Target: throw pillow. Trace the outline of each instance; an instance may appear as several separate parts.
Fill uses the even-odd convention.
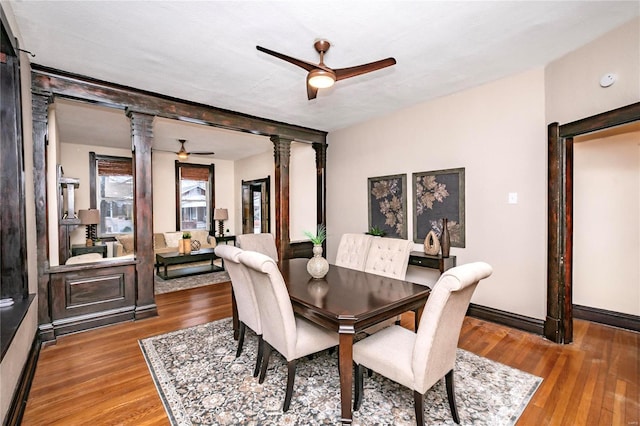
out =
[[[179,240],[183,239],[182,238],[182,232],[164,232],[165,240],[167,247],[178,247],[179,243]]]
[[[126,234],[124,235],[120,235],[116,236],[116,240],[123,246],[124,253],[126,254],[133,253],[134,249],[134,242],[133,235],[131,234]]]
[[[207,230],[191,230],[192,239],[198,240],[198,241],[202,243],[206,243],[207,242],[208,232]]]

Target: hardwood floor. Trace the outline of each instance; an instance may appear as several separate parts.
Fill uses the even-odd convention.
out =
[[[159,317],[111,326],[59,338],[58,343],[42,349],[22,424],[27,425],[165,425],[169,423],[138,344],[139,339],[231,316],[230,285],[226,283],[156,296]],[[640,376],[640,334],[577,320],[574,329],[575,343],[562,346],[551,343],[538,336],[472,318],[466,318],[460,338],[460,347],[491,359],[543,377],[544,381],[520,419],[517,425],[638,425],[640,418],[639,392]],[[411,327],[413,315],[403,315],[402,324]]]

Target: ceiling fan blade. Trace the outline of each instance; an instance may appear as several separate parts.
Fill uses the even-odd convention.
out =
[[[268,54],[298,66],[308,71],[319,68],[329,72],[331,69],[323,65],[318,64],[314,64],[306,61],[294,58],[287,55],[283,54],[264,48],[260,46],[256,46],[257,50],[261,51]]]
[[[190,155],[212,155],[216,154],[214,152],[206,151],[195,151],[187,153]]]
[[[308,99],[309,100],[315,99],[317,95],[318,89],[314,87],[309,84],[309,79],[310,75],[308,73],[307,78],[307,85],[306,83]]]
[[[335,69],[334,71],[336,75],[336,81],[341,80],[363,74],[378,70],[387,67],[397,64],[395,58],[387,58],[382,60],[381,60],[357,66],[347,68]]]

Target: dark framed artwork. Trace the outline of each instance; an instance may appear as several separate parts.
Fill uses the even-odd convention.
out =
[[[407,226],[406,219],[407,215],[406,188],[406,174],[400,175],[394,175],[368,178],[369,231],[374,227],[381,229],[386,237],[407,239]]]
[[[414,219],[414,242],[422,243],[430,230],[434,230],[438,237],[442,231],[442,219],[447,217],[451,243],[451,247],[465,247],[465,168],[460,168],[452,169],[413,173]]]

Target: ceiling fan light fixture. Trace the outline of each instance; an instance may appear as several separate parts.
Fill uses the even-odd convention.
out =
[[[178,159],[181,160],[187,160],[188,158],[188,153],[183,149],[181,149],[177,154]]]
[[[324,70],[318,69],[314,69],[309,73],[309,77],[308,81],[309,85],[315,88],[320,89],[332,87],[336,80],[336,78],[334,74]]]

